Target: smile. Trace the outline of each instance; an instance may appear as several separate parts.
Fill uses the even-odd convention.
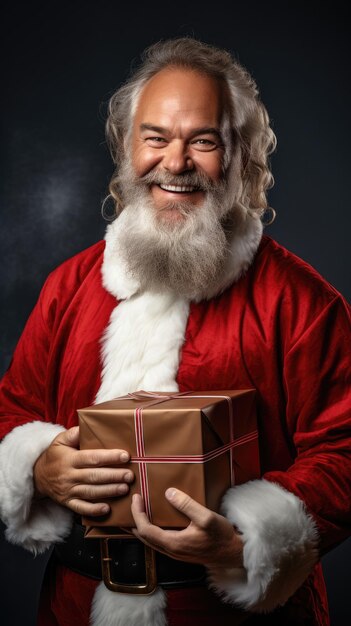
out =
[[[160,184],[159,186],[162,190],[170,192],[181,193],[190,193],[198,190],[198,188],[192,186],[188,186],[168,185]]]

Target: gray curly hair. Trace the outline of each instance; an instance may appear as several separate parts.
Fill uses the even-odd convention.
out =
[[[125,156],[125,144],[129,145],[133,118],[137,108],[139,97],[144,86],[155,74],[167,67],[173,67],[189,69],[215,78],[225,84],[229,95],[229,153],[226,158],[229,168],[228,177],[234,182],[235,192],[232,204],[260,218],[268,207],[266,192],[274,183],[267,159],[276,146],[276,138],[270,127],[268,113],[259,98],[258,90],[255,82],[246,69],[233,59],[229,52],[190,38],[178,38],[155,43],[143,52],[141,65],[124,84],[114,93],[109,102],[106,129],[107,142],[116,167],[110,182],[109,191],[115,203],[116,214],[123,208],[118,186],[118,169]]]

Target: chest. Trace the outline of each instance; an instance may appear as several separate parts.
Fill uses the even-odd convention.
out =
[[[145,322],[148,316],[142,308],[125,310],[125,325],[116,329],[108,341],[116,344],[110,356],[116,366],[116,377],[124,376],[127,366],[144,376],[147,369],[158,365],[156,345],[170,345],[163,352],[164,366],[174,367],[174,375],[180,391],[195,390],[256,388],[258,395],[258,409],[262,432],[274,427],[277,433],[281,432],[281,416],[285,414],[285,399],[281,371],[281,357],[275,325],[263,324],[258,312],[248,303],[246,294],[238,289],[234,289],[213,300],[192,305],[180,324],[178,313],[176,319],[169,318],[175,310],[171,309],[166,313],[167,321],[161,315],[150,329]],[[116,300],[105,292],[88,289],[79,302],[73,302],[63,318],[54,341],[49,370],[51,395],[47,410],[53,413],[48,417],[70,426],[77,422],[77,409],[93,403],[104,375],[103,366],[103,342],[112,317],[123,305],[116,306]],[[137,346],[146,344],[147,361],[142,364],[138,354]],[[172,348],[172,335],[179,335],[182,329],[184,334]],[[150,388],[157,391],[157,374]],[[119,347],[121,340],[126,350],[122,353]],[[128,336],[132,341],[129,349]]]

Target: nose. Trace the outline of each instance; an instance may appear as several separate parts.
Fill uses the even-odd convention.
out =
[[[188,153],[188,148],[185,142],[180,139],[175,139],[169,142],[165,151],[162,164],[164,168],[168,171],[173,174],[177,174],[182,173],[186,171],[192,170],[194,167],[193,161]]]

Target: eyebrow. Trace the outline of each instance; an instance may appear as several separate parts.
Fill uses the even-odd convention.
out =
[[[199,127],[191,130],[191,136],[194,137],[200,135],[215,135],[219,138],[222,143],[223,141],[221,134],[218,128],[212,127]],[[169,135],[169,131],[165,128],[160,126],[155,125],[146,123],[142,123],[140,126],[140,130],[143,131],[147,130],[155,132],[166,135]]]

